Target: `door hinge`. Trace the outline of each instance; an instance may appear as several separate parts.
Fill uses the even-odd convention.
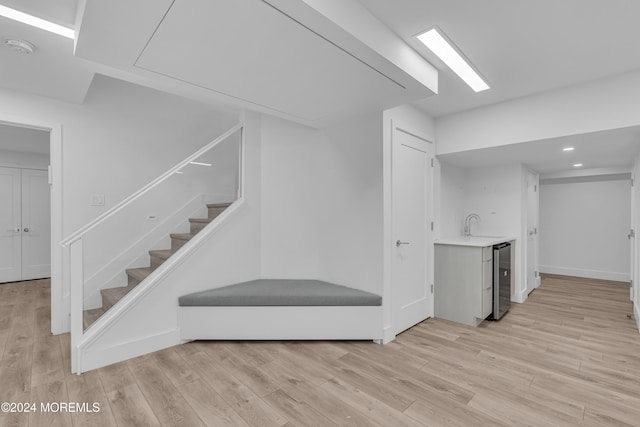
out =
[[[537,227],[535,227],[534,230],[534,234],[537,235],[538,234]]]
[[[534,192],[537,192],[537,185],[538,184],[534,185]]]
[[[434,286],[432,283],[430,286],[430,291],[432,295],[434,292]]]
[[[434,229],[434,223],[435,222],[431,221],[430,226],[431,231],[435,230]]]
[[[634,237],[635,237],[635,233],[634,229],[630,229],[630,231],[627,237],[630,239]]]
[[[47,169],[48,175],[48,184],[51,185],[52,185],[53,182],[52,167],[50,164]]]
[[[434,160],[435,159],[431,158],[430,163],[431,163],[431,167],[434,167]]]

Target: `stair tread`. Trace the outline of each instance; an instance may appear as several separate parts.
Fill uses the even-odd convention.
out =
[[[215,218],[189,218],[190,223],[191,222],[198,223],[210,223]]]
[[[207,204],[207,208],[212,208],[229,207],[232,203],[233,202],[228,202],[229,203],[227,203]]]
[[[85,330],[107,311],[103,308],[101,307],[96,309],[86,310],[83,313],[83,322]]]
[[[183,240],[190,240],[194,235],[195,234],[187,233],[173,233],[175,234],[170,234],[170,237],[173,238]]]
[[[144,267],[142,268],[136,268],[128,269],[126,270],[126,274],[133,277],[138,280],[141,281],[149,275],[153,270],[149,267]]]
[[[166,249],[168,250],[150,250],[149,252],[150,256],[155,256],[161,258],[166,259],[172,255],[175,252],[170,249]]]
[[[121,287],[102,289],[101,292],[103,299],[107,299],[111,306],[118,301],[123,298],[126,294],[130,292],[134,287],[126,286],[125,287]]]

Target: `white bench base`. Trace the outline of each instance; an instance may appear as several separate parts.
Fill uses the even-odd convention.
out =
[[[370,340],[382,341],[383,336],[383,318],[381,306],[180,306],[178,312],[181,340],[188,340]]]

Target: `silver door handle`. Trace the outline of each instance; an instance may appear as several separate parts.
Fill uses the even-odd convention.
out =
[[[27,227],[25,227],[23,231],[25,232],[29,232],[29,228]]]
[[[402,245],[407,245],[411,243],[407,242],[403,242],[399,240],[396,241],[396,246],[398,247]]]

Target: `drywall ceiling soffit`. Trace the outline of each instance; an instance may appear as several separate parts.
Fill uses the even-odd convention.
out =
[[[83,102],[94,74],[92,65],[82,59],[73,56],[73,40],[63,37],[1,17],[0,18],[0,87],[7,89],[56,99],[78,104]],[[9,38],[25,40],[37,46],[35,52],[31,54],[19,54],[4,45],[4,40]]]
[[[640,152],[640,126],[629,127],[541,140],[448,154],[438,156],[439,160],[455,166],[467,169],[497,167],[516,163],[520,163],[532,170],[546,176],[552,176],[559,173],[582,174],[571,165],[582,162],[584,170],[588,170],[593,174],[602,170],[629,170],[634,160]],[[574,147],[574,151],[566,152],[561,150],[565,147]]]
[[[200,100],[228,103],[250,109],[269,113],[310,125],[320,125],[338,118],[386,108],[418,100],[434,94],[436,88],[428,88],[387,58],[302,1],[287,2],[250,0],[222,1],[200,0],[148,0],[136,2],[131,11],[131,2],[115,1],[86,3],[76,47],[76,55],[159,82],[166,88],[171,85],[176,93],[192,98],[197,87]]]
[[[468,0],[359,0],[362,4],[422,55],[440,69],[439,96],[418,101],[415,105],[434,117],[438,117],[542,92],[614,76],[640,68],[640,55],[635,54],[640,48],[640,25],[636,22],[640,12],[640,2],[631,0],[543,0],[529,1],[495,0],[472,1]],[[489,82],[491,89],[476,94],[469,88],[417,41],[414,36],[435,25],[439,27],[451,38]]]

